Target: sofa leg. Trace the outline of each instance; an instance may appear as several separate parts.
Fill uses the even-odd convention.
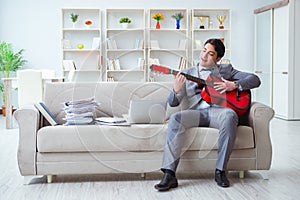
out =
[[[262,177],[264,180],[268,180],[269,178],[269,171],[267,170],[259,170],[258,172]]]
[[[53,179],[53,175],[47,175],[47,183],[52,183]]]
[[[45,182],[46,178],[45,180],[45,176],[41,175],[37,175],[33,176],[24,176],[23,184],[26,185],[28,185],[32,183],[40,183]]]
[[[244,178],[245,172],[243,171],[239,171],[239,178],[242,179]]]
[[[141,178],[145,179],[146,178],[146,174],[145,173],[141,173]]]

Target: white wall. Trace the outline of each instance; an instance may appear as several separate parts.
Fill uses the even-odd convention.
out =
[[[103,10],[103,15],[106,8],[142,8],[146,9],[155,8],[185,8],[189,9],[196,8],[230,8],[232,13],[231,18],[232,31],[231,34],[231,62],[239,69],[249,71],[253,71],[254,57],[253,47],[254,31],[254,19],[253,10],[262,6],[275,2],[277,0],[209,0],[211,1],[203,0],[153,0],[149,1],[143,0],[111,0],[107,1],[93,0],[56,0],[48,1],[28,0],[24,1],[16,0],[0,0],[0,41],[5,41],[11,43],[16,50],[25,49],[24,57],[28,62],[25,67],[28,68],[47,68],[57,70],[58,74],[61,74],[61,9],[65,7],[95,7]]]

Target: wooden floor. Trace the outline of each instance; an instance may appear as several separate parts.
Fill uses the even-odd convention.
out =
[[[214,174],[207,172],[196,174],[182,174],[178,175],[179,181],[179,187],[168,192],[158,192],[152,187],[161,179],[161,174],[147,174],[144,180],[138,174],[104,175],[57,176],[53,183],[47,185],[45,177],[32,179],[31,185],[23,185],[23,177],[19,174],[16,157],[18,138],[18,130],[15,122],[14,129],[6,130],[3,116],[0,117],[0,200],[17,200],[26,199],[30,200],[53,199],[65,200],[76,199],[113,199],[131,200],[150,199],[197,199],[212,200],[225,199],[248,200],[252,199],[271,200],[285,200],[300,199],[300,121],[286,121],[274,118],[271,123],[271,137],[273,145],[273,159],[271,169],[269,172],[269,180],[263,180],[259,173],[252,171],[247,172],[244,179],[238,179],[238,172],[229,172],[228,177],[231,182],[231,187],[226,189],[218,187],[214,181]]]

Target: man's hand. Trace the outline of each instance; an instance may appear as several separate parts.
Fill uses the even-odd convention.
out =
[[[179,73],[175,76],[174,87],[174,89],[173,87],[175,93],[177,94],[180,93],[180,92],[184,85],[186,81],[186,77],[183,75]]]
[[[224,79],[223,77],[222,80],[224,82],[215,82],[214,85],[214,89],[215,89],[222,94],[223,93],[227,91],[231,91],[237,88],[237,87],[234,83],[233,81],[229,81]]]

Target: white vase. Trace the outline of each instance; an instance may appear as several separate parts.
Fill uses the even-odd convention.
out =
[[[121,23],[123,29],[127,29],[129,24],[127,23]]]
[[[76,22],[73,22],[72,25],[73,30],[74,29],[76,25]]]

